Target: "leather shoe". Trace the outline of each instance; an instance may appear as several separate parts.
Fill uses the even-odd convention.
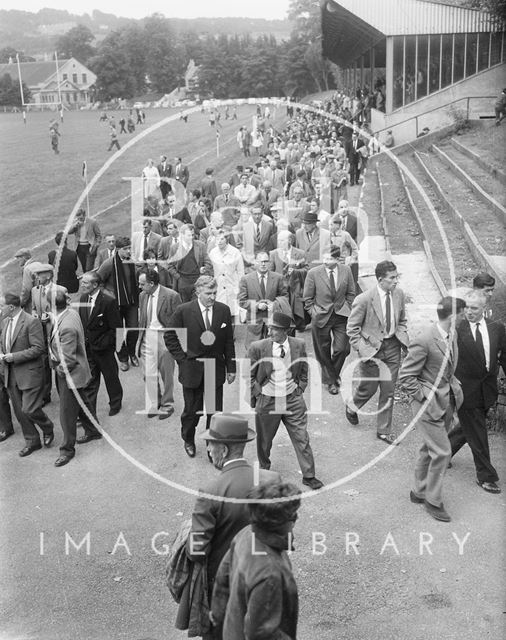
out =
[[[425,502],[424,498],[420,498],[412,491],[410,491],[410,500],[412,503],[421,504]]]
[[[28,445],[23,448],[19,453],[19,457],[24,457],[29,455],[34,452],[40,449],[42,449],[42,446],[40,442],[38,444],[34,445]]]
[[[337,395],[339,392],[339,387],[335,384],[329,384],[328,386],[328,390],[331,395]]]
[[[45,434],[43,437],[43,442],[45,447],[49,447],[52,443],[54,439],[54,432],[46,436]]]
[[[134,356],[130,356],[130,362],[133,367],[139,367],[139,361],[137,357],[138,356],[132,355]]]
[[[399,444],[395,442],[396,438],[396,435],[392,433],[388,433],[390,434],[377,434],[377,439],[378,439],[384,442],[389,445],[395,444]]]
[[[174,406],[170,406],[165,408],[160,408],[158,415],[158,419],[160,420],[167,419],[174,413]]]
[[[196,450],[195,445],[191,443],[185,442],[184,445],[184,449],[188,456],[192,458],[196,457]]]
[[[315,477],[306,477],[302,479],[302,483],[307,486],[311,489],[313,490],[317,490],[323,487],[324,486],[322,482]]]
[[[6,432],[2,431],[1,433],[0,431],[0,442],[2,442],[9,438],[10,436],[14,435],[14,431]]]
[[[425,508],[430,515],[435,519],[439,521],[446,522],[451,522],[451,517],[445,510],[443,506],[437,507],[428,502],[424,499],[424,504]]]
[[[350,424],[354,426],[358,425],[359,421],[357,413],[353,411],[346,405],[345,408],[345,412],[346,418]]]
[[[129,370],[129,366],[128,362],[119,362],[119,367],[121,371],[127,371]]]
[[[499,488],[495,482],[481,482],[477,479],[477,484],[483,489],[488,492],[496,494],[501,493],[501,489]]]
[[[121,408],[122,407],[117,407],[119,408],[110,408],[108,416],[114,416],[118,414],[120,412]]]
[[[73,456],[61,456],[56,459],[56,460],[54,464],[55,467],[59,467],[63,466],[67,464],[72,460]]]
[[[102,434],[98,432],[96,433],[84,434],[84,435],[76,440],[77,444],[82,444],[87,443],[93,440],[97,440],[102,438]]]

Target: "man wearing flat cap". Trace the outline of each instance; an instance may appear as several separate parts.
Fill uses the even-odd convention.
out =
[[[33,268],[34,265],[38,264],[32,257],[30,249],[26,248],[22,248],[15,252],[14,256],[22,270],[22,283],[20,296],[21,302],[21,306],[27,313],[31,313],[31,291],[35,283]]]
[[[248,355],[251,361],[250,375],[251,385],[251,405],[256,411],[255,421],[257,432],[257,451],[260,467],[268,470],[271,464],[270,455],[273,440],[282,421],[293,444],[303,476],[302,483],[314,490],[321,488],[323,484],[315,476],[315,465],[307,428],[307,407],[303,397],[303,393],[308,383],[308,365],[304,339],[288,337],[291,324],[291,317],[280,312],[274,312],[269,327],[270,338],[253,342],[250,347]]]
[[[43,357],[44,363],[44,386],[43,405],[48,404],[51,400],[52,375],[47,352],[48,346],[48,342],[52,326],[50,314],[56,292],[68,293],[66,288],[53,283],[53,268],[50,264],[44,263],[36,263],[32,270],[38,282],[38,284],[32,288],[31,294],[32,306],[32,315],[40,320],[42,326],[46,348],[46,352]]]
[[[195,562],[207,562],[208,595],[210,599],[216,574],[221,561],[227,551],[234,536],[249,523],[248,503],[234,503],[230,499],[246,499],[255,482],[254,470],[244,457],[245,444],[255,439],[255,432],[248,428],[247,420],[239,416],[222,413],[217,413],[212,416],[209,429],[199,437],[206,440],[209,454],[215,467],[221,471],[220,475],[208,484],[200,493],[217,496],[215,500],[202,495],[198,497],[193,511],[191,531],[188,538],[186,551],[189,558]],[[258,483],[277,482],[282,479],[278,473],[260,469]],[[217,637],[212,634],[203,637],[210,639]]]

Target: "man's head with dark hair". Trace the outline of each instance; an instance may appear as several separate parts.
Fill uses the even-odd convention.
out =
[[[201,190],[199,189],[193,189],[191,192],[192,197],[196,200],[200,199],[201,195]]]
[[[297,512],[300,507],[301,501],[299,488],[291,483],[274,482],[260,484],[252,489],[248,495],[249,499],[267,501],[249,503],[248,506],[250,517],[250,521],[254,528],[257,527],[269,531],[274,531],[285,528],[288,523],[294,523],[297,518]]]
[[[20,308],[21,304],[20,296],[17,294],[10,292],[8,292],[4,294],[3,299],[5,305],[11,306],[15,308],[16,309]]]
[[[142,270],[139,274],[139,288],[146,293],[152,294],[159,284],[160,281],[159,274],[156,270],[148,268]]]
[[[212,168],[206,168],[205,173],[207,175],[212,175],[214,173],[214,169]]]
[[[482,289],[486,287],[494,287],[496,282],[494,277],[489,274],[485,272],[479,272],[473,279],[473,288],[478,289]]]
[[[62,242],[62,239],[64,235],[64,232],[62,231],[58,231],[56,234],[54,239],[56,244],[59,246]]]
[[[378,263],[375,268],[375,274],[377,281],[381,278],[386,276],[388,272],[397,271],[397,266],[391,261],[385,260]]]
[[[52,296],[55,307],[57,311],[61,311],[67,308],[68,304],[68,299],[67,292],[62,290],[58,289]]]
[[[439,320],[445,320],[449,318],[452,314],[458,314],[465,309],[466,305],[465,301],[463,299],[450,296],[444,296],[439,302],[437,306],[437,315]]]

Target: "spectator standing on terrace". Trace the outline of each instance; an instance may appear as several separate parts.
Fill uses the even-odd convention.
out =
[[[496,126],[499,126],[506,115],[506,87],[498,97],[494,105],[496,118],[495,122]]]

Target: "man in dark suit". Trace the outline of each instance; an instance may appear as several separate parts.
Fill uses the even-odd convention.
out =
[[[60,231],[55,236],[55,242],[60,248],[57,250],[51,250],[48,254],[48,260],[49,264],[57,268],[57,274],[54,280],[57,284],[66,288],[69,293],[76,293],[79,288],[79,281],[76,274],[78,267],[78,261],[76,252],[68,248],[66,244],[66,239],[63,241],[64,232]]]
[[[122,325],[126,331],[126,336],[118,352],[118,358],[120,362],[120,369],[126,372],[129,368],[129,358],[132,366],[137,367],[139,363],[135,350],[137,340],[138,306],[139,292],[135,266],[132,259],[130,238],[121,237],[116,240],[116,252],[113,258],[107,259],[97,271],[106,291],[110,293],[116,300],[122,321]]]
[[[189,170],[187,166],[182,163],[181,157],[174,157],[173,177],[179,182],[186,188],[189,178]]]
[[[398,277],[396,265],[390,261],[382,261],[376,265],[375,271],[377,286],[357,296],[354,301],[347,325],[347,333],[352,347],[356,349],[361,360],[359,366],[359,383],[353,395],[352,409],[346,404],[346,417],[353,426],[358,424],[357,410],[363,406],[372,398],[379,386],[379,394],[377,415],[377,438],[388,444],[392,444],[396,437],[392,430],[392,421],[394,398],[394,391],[401,360],[401,351],[407,349],[409,343],[404,293],[397,287]],[[388,366],[389,374],[388,378],[379,369],[378,360]]]
[[[239,285],[239,293],[238,298],[239,306],[247,311],[246,320],[246,349],[252,340],[257,340],[266,337],[269,318],[273,311],[274,302],[282,297],[289,307],[288,292],[283,276],[279,274],[269,270],[270,262],[269,254],[265,252],[258,252],[255,257],[255,270],[241,278]]]
[[[44,446],[50,446],[54,438],[54,425],[42,409],[43,399],[43,356],[45,349],[42,327],[39,321],[21,309],[20,297],[16,294],[6,293],[0,300],[0,309],[4,318],[1,337],[1,358],[3,365],[4,384],[8,391],[16,418],[20,424],[26,444],[19,453],[22,458],[42,448],[36,425],[42,430]]]
[[[181,418],[181,433],[186,453],[191,457],[195,457],[195,431],[203,410],[204,390],[206,394],[207,429],[213,412],[223,410],[223,385],[226,379],[229,384],[234,383],[236,371],[235,352],[232,320],[229,306],[216,302],[217,288],[216,280],[210,276],[201,276],[195,284],[197,299],[178,306],[169,323],[170,329],[186,329],[186,350],[183,349],[181,342],[175,330],[167,331],[164,337],[166,345],[179,366],[179,380],[183,386],[184,408]],[[202,359],[208,360],[206,370]]]
[[[363,141],[359,139],[358,132],[353,131],[351,143],[348,154],[348,159],[350,166],[349,173],[350,171],[350,186],[353,186],[359,183],[360,177],[360,167],[362,155],[361,156],[360,148],[364,146]]]
[[[343,200],[339,203],[338,210],[338,214],[342,217],[343,221],[342,226],[342,230],[347,231],[355,242],[357,242],[358,228],[358,223],[357,218],[350,210],[348,205],[348,201]]]
[[[450,432],[451,456],[455,455],[467,441],[471,449],[477,474],[477,483],[486,491],[492,493],[500,493],[501,489],[497,486],[498,474],[491,462],[486,421],[486,413],[494,404],[498,398],[497,379],[500,365],[506,374],[506,332],[503,324],[484,318],[488,298],[480,291],[476,290],[466,296],[466,318],[457,326],[457,334],[459,354],[455,374],[462,385],[464,400],[458,411],[459,425]]]
[[[4,377],[4,370],[5,366],[1,357],[0,358],[0,442],[4,441],[14,434],[14,428],[12,420],[12,415],[9,397],[5,384]],[[0,315],[0,327],[2,326],[5,317],[3,311]]]
[[[63,441],[60,447],[60,454],[54,464],[58,467],[66,465],[75,455],[75,448],[77,425],[77,420],[84,402],[96,423],[96,416],[90,404],[84,389],[92,379],[86,353],[83,327],[78,313],[67,306],[67,299],[66,292],[56,291],[53,296],[53,302],[56,313],[49,340],[49,358],[56,374],[56,383],[59,395],[60,409],[59,416],[63,434]],[[94,434],[94,439],[100,439],[102,436],[86,413],[81,411],[81,421],[87,433]]]
[[[190,214],[186,206],[179,208],[176,196],[174,193],[169,193],[166,198],[163,208],[163,218],[168,221],[173,220],[177,221],[178,225],[186,224],[190,224],[192,223]]]
[[[333,246],[329,251],[323,254],[323,265],[310,269],[305,280],[303,295],[305,307],[311,317],[312,337],[315,356],[321,367],[323,383],[327,384],[329,392],[333,395],[339,394],[340,374],[345,360],[350,351],[349,340],[346,331],[347,321],[355,295],[355,286],[352,273],[349,267],[343,264],[339,263],[340,251],[339,247]]]
[[[160,162],[157,167],[160,178],[160,187],[161,195],[163,200],[165,199],[168,193],[172,191],[172,188],[168,180],[172,177],[173,170],[172,166],[167,161],[167,155],[160,155]]]
[[[303,339],[288,337],[291,323],[291,316],[275,311],[269,325],[270,338],[253,342],[249,349],[248,355],[250,359],[251,405],[255,410],[255,421],[257,433],[257,453],[261,469],[271,469],[270,454],[273,440],[282,421],[286,428],[296,453],[303,477],[302,482],[315,491],[324,485],[315,477],[315,465],[307,428],[307,409],[303,394],[308,382],[308,366],[305,344]]]
[[[181,303],[181,298],[178,293],[161,285],[159,273],[153,269],[147,269],[140,272],[139,277],[139,287],[142,291],[140,295],[139,306],[139,336],[137,346],[137,352],[143,365],[143,370],[147,393],[151,406],[147,408],[147,414],[149,418],[157,416],[161,420],[170,417],[174,412],[174,380],[174,359],[166,347],[163,338],[163,333],[176,309]],[[163,384],[163,392],[161,391],[159,379],[161,377]]]
[[[234,536],[249,523],[249,514],[247,502],[233,502],[232,499],[245,500],[254,484],[254,469],[244,458],[245,444],[255,438],[255,432],[248,428],[247,420],[234,415],[216,414],[211,418],[210,429],[200,436],[207,441],[207,448],[215,468],[221,471],[220,475],[205,486],[201,492],[205,495],[197,497],[192,516],[192,524],[186,548],[187,555],[192,561],[200,563],[207,561],[208,596],[210,601],[215,577],[222,559],[227,551]],[[271,471],[260,470],[259,483],[278,482],[282,479],[279,474]],[[208,495],[216,496],[217,500],[209,499]],[[209,639],[217,637],[210,633]]]
[[[205,172],[205,176],[202,180],[200,189],[202,198],[208,198],[213,206],[214,201],[217,196],[217,188],[216,183],[214,177],[214,168],[207,168]]]
[[[444,522],[450,522],[451,518],[444,508],[442,500],[442,491],[444,478],[451,456],[451,446],[448,435],[454,412],[462,404],[463,396],[461,386],[454,373],[458,358],[458,348],[456,336],[452,328],[462,320],[464,313],[465,301],[447,296],[440,301],[437,308],[438,321],[411,340],[406,357],[401,367],[399,378],[401,385],[411,398],[412,415],[417,418],[416,429],[423,439],[414,473],[414,488],[410,493],[411,502],[424,504],[426,510],[435,519]]]
[[[110,408],[109,415],[115,415],[120,412],[123,396],[123,392],[118,373],[118,366],[115,355],[116,343],[116,333],[122,324],[117,304],[114,298],[100,289],[101,279],[96,271],[84,273],[81,280],[81,286],[83,294],[80,298],[79,314],[84,329],[86,352],[91,373],[91,380],[86,389],[86,393],[95,414],[101,375],[103,375],[109,399]],[[88,433],[85,427],[85,436],[77,442],[82,443],[94,439],[92,432]]]

